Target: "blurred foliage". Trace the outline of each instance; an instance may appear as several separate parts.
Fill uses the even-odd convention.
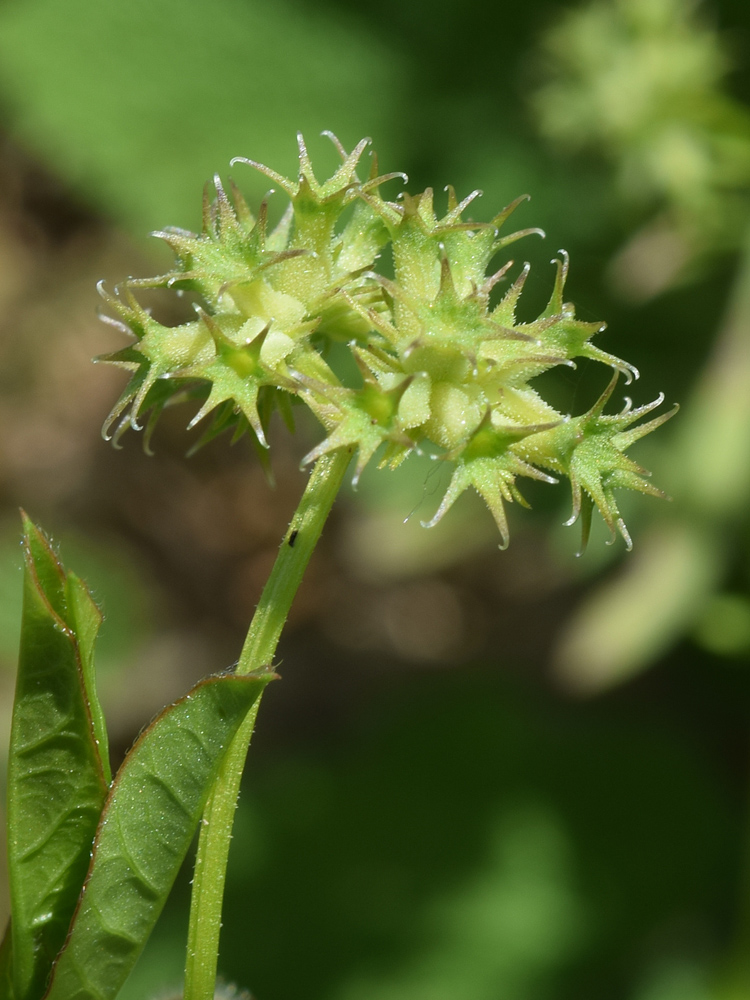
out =
[[[196,196],[205,180],[251,144],[254,156],[288,170],[295,164],[289,138],[299,129],[317,133],[324,128],[335,130],[345,142],[357,141],[365,132],[381,135],[386,149],[392,132],[388,113],[401,81],[397,58],[325,12],[304,11],[281,3],[223,0],[177,4],[172,0],[133,0],[125,6],[112,0],[27,0],[6,4],[0,15],[0,78],[4,80],[3,95],[17,134],[79,191],[138,234],[167,225],[197,226],[200,204]],[[261,180],[254,194],[264,193]]]
[[[738,818],[711,763],[664,718],[626,717],[607,709],[556,706],[525,688],[473,669],[462,675],[413,679],[394,696],[390,681],[357,720],[357,734],[340,734],[334,744],[303,756],[268,745],[261,725],[237,822],[242,845],[230,862],[222,964],[226,976],[249,986],[256,996],[296,997],[302,982],[309,998],[384,998],[554,998],[670,996],[666,985],[714,956],[725,897],[736,864]],[[180,943],[169,920],[153,940],[123,999],[141,997],[149,980],[167,986],[177,975]],[[171,903],[172,920],[182,919],[188,874]]]
[[[742,240],[747,213],[750,172],[750,111],[727,93],[723,86],[731,60],[717,32],[703,21],[692,0],[600,0],[570,12],[543,39],[551,79],[533,95],[543,133],[567,146],[605,152],[615,163],[621,196],[647,207],[669,208],[679,229],[673,241],[690,240],[689,252],[705,254]],[[660,249],[667,256],[665,222]]]
[[[750,111],[724,90],[729,58],[717,33],[702,22],[694,6],[684,0],[595,2],[565,15],[545,38],[549,80],[534,95],[543,132],[574,147],[596,147],[611,159],[618,173],[621,194],[651,215],[614,261],[615,285],[635,299],[645,299],[697,276],[697,262],[707,269],[720,250],[736,247],[742,256],[708,363],[693,389],[669,459],[677,510],[651,532],[651,540],[615,582],[591,598],[569,625],[558,655],[559,672],[575,685],[594,688],[615,682],[645,667],[687,630],[725,577],[730,555],[727,538],[745,516],[750,490],[750,237],[746,210],[750,188]]]
[[[133,445],[113,455],[98,432],[119,381],[87,359],[117,346],[116,336],[96,321],[94,283],[164,266],[140,239],[147,228],[198,224],[200,186],[238,154],[294,169],[293,131],[335,130],[347,146],[371,133],[384,171],[405,164],[414,185],[455,183],[460,197],[478,185],[493,206],[530,191],[518,223],[545,227],[549,241],[530,246],[529,317],[547,300],[553,253],[563,244],[576,262],[567,291],[583,318],[608,317],[601,345],[650,373],[633,390],[635,406],[661,391],[684,404],[663,449],[644,441],[636,455],[676,499],[655,514],[636,498],[623,509],[636,545],[626,561],[594,536],[585,560],[573,561],[574,541],[556,527],[569,513],[567,496],[531,491],[538,530],[511,519],[512,547],[498,555],[490,517],[468,496],[431,536],[417,525],[441,488],[434,464],[414,462],[395,475],[366,471],[356,497],[343,498],[299,596],[281,655],[283,680],[266,704],[235,837],[222,962],[224,974],[263,997],[440,997],[442,989],[475,1000],[610,997],[614,1000],[744,1000],[750,993],[750,917],[741,872],[748,779],[748,511],[750,456],[750,271],[747,228],[750,19],[746,3],[645,0],[528,5],[383,3],[232,0],[116,4],[113,0],[5,0],[0,15],[0,404],[1,692],[8,702],[15,635],[15,510],[21,503],[91,564],[89,578],[106,607],[103,699],[120,756],[144,721],[199,676],[231,662],[302,486],[298,452],[275,440],[277,490],[270,494],[251,451],[217,445],[185,463],[182,427],[164,419],[149,460]],[[188,872],[127,992],[141,998],[180,982]],[[605,386],[592,365],[550,384],[554,405],[565,412],[591,405]],[[555,683],[601,693],[597,702],[574,705],[548,682],[555,663]],[[155,293],[153,311],[166,324],[185,319]],[[523,670],[531,690],[519,691],[508,675]]]

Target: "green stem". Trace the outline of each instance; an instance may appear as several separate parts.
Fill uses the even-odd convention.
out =
[[[214,1000],[223,895],[230,840],[242,772],[259,705],[258,700],[231,744],[208,800],[201,826],[192,891],[184,993],[184,1000]],[[351,456],[351,450],[343,449],[318,459],[287,532],[251,623],[236,670],[239,675],[271,664],[294,597],[342,482]]]

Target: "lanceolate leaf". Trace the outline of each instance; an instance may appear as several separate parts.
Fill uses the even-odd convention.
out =
[[[134,745],[113,782],[96,836],[91,865],[68,940],[54,967],[46,1000],[112,1000],[127,977],[159,915],[190,844],[211,785],[235,733],[272,675],[214,676],[199,683],[185,697],[160,714]]]
[[[108,737],[104,715],[96,693],[94,666],[94,643],[102,621],[102,613],[94,601],[86,585],[75,573],[68,571],[66,583],[66,594],[69,623],[75,634],[77,640],[83,680],[89,709],[94,740],[98,748],[107,785],[111,782]]]
[[[37,1000],[43,994],[53,961],[65,939],[88,866],[92,841],[106,793],[109,775],[103,721],[93,687],[91,648],[102,617],[78,578],[68,578],[44,536],[24,515],[24,602],[20,654],[13,713],[8,774],[8,852],[12,913],[12,980],[16,1000]]]

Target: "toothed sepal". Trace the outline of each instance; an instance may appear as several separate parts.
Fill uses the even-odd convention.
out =
[[[580,417],[568,419],[557,427],[525,441],[527,459],[569,476],[573,505],[572,515],[567,524],[572,524],[580,518],[582,527],[582,553],[588,542],[593,506],[597,507],[610,531],[612,542],[619,530],[629,550],[632,543],[615,498],[614,490],[624,488],[663,498],[667,496],[648,481],[650,474],[626,455],[625,450],[638,440],[662,425],[676,413],[677,407],[644,423],[636,422],[663,404],[663,396],[634,410],[628,400],[624,409],[618,414],[604,414],[603,409],[613,393],[619,376],[616,372],[608,386],[591,409]]]
[[[331,428],[328,437],[305,456],[302,465],[308,464],[324,454],[342,447],[355,446],[358,450],[353,481],[355,487],[362,472],[380,446],[387,443],[389,447],[384,463],[393,466],[398,465],[414,447],[399,417],[399,405],[411,381],[408,377],[391,390],[385,389],[369,374],[358,391],[342,389],[311,388],[309,403],[324,424]],[[325,400],[330,396],[331,402]]]
[[[457,458],[457,465],[443,500],[431,521],[424,523],[424,527],[431,527],[438,523],[453,504],[466,489],[472,486],[484,500],[493,516],[501,535],[501,549],[506,548],[509,542],[509,530],[503,502],[516,500],[524,506],[528,506],[515,484],[517,477],[522,476],[552,483],[557,481],[521,458],[512,448],[516,443],[547,428],[552,425],[510,426],[495,427],[489,411],[467,444],[458,456],[447,456]]]

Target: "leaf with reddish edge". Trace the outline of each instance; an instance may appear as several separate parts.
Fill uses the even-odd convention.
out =
[[[13,920],[11,933],[3,947],[4,964],[12,968],[12,989],[16,1000],[38,1000],[45,988],[53,961],[63,945],[89,863],[91,846],[110,778],[104,722],[93,685],[93,645],[102,617],[82,581],[65,571],[42,532],[23,513],[25,571],[22,629],[8,768],[8,865]]]
[[[189,847],[212,784],[230,744],[244,718],[273,675],[265,672],[242,676],[224,675],[201,680],[185,697],[162,712],[135,743],[112,784],[96,835],[90,868],[67,941],[54,966],[46,1000],[113,1000],[127,978],[159,915]]]

